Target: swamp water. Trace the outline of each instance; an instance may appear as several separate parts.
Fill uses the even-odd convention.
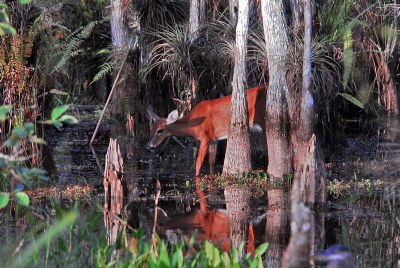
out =
[[[228,249],[231,243],[236,244],[243,239],[247,241],[245,248],[250,251],[265,241],[270,243],[264,262],[265,267],[280,267],[282,254],[289,240],[290,229],[289,224],[290,208],[284,204],[268,207],[266,196],[252,197],[248,212],[242,219],[240,215],[231,216],[227,211],[223,192],[221,190],[203,191],[206,187],[194,179],[194,158],[192,149],[185,149],[172,139],[165,149],[161,157],[146,151],[144,144],[137,144],[122,136],[124,131],[119,131],[122,135],[118,137],[124,159],[124,175],[128,188],[128,198],[115,207],[133,228],[142,228],[146,235],[150,235],[153,226],[155,185],[157,177],[161,184],[161,190],[156,231],[162,237],[171,241],[176,241],[183,237],[190,238],[197,229],[196,239],[201,240],[210,240],[220,244],[221,248]],[[351,251],[355,259],[357,267],[400,267],[400,123],[396,120],[386,120],[372,126],[364,124],[352,123],[346,146],[338,146],[332,154],[326,156],[328,185],[331,190],[326,205],[312,213],[311,235],[313,240],[311,252],[316,253],[334,244],[342,244]],[[117,128],[103,123],[101,130],[91,148],[88,143],[95,127],[95,120],[84,121],[85,111],[79,111],[83,116],[79,125],[65,128],[63,132],[57,133],[52,129],[48,134],[48,142],[52,155],[47,161],[56,168],[55,188],[64,188],[68,185],[95,186],[97,195],[81,198],[81,202],[87,204],[86,209],[94,208],[98,204],[104,207],[104,193],[102,189],[104,160],[110,136],[114,136]],[[30,229],[22,221],[23,215],[18,218],[10,216],[10,210],[1,210],[0,241],[4,244],[17,240]],[[99,224],[109,226],[108,235],[109,241],[114,241],[118,232],[114,219],[104,217],[107,221]],[[39,210],[51,206],[48,197],[45,202],[33,200]],[[208,174],[208,168],[206,164],[204,171]],[[218,161],[221,169],[222,160]]]

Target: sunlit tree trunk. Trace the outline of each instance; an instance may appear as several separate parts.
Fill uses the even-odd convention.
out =
[[[110,21],[111,25],[111,32],[113,52],[115,61],[122,63],[124,58],[124,54],[127,53],[128,43],[128,38],[129,34],[126,22],[126,10],[124,10],[123,4],[121,0],[111,1],[111,17]],[[111,108],[112,114],[123,114],[123,99],[124,93],[126,89],[121,86],[118,87],[113,97]]]
[[[200,22],[200,0],[190,0],[190,11],[189,26],[189,30],[190,40],[192,41],[197,37],[197,33],[199,28]]]
[[[282,0],[261,0],[261,7],[266,45],[268,55],[269,75],[269,84],[267,92],[266,109],[266,131],[269,163],[268,166],[268,173],[271,179],[281,178],[286,174],[293,172],[292,157],[292,152],[290,146],[290,133],[288,107],[291,104],[287,102],[289,94],[285,74],[285,65],[289,43],[289,36],[284,6]]]
[[[193,43],[193,41],[197,38],[200,25],[200,17],[201,13],[200,6],[200,0],[190,0],[190,6],[189,29],[189,37],[191,42]],[[195,79],[194,74],[187,74],[184,83],[184,87],[186,91],[191,92],[191,95],[189,100],[192,106],[196,105],[198,101],[197,98],[197,88],[198,83],[196,77]]]
[[[148,95],[142,86],[142,82],[139,78],[138,73],[139,66],[148,60],[149,52],[146,46],[142,44],[139,45],[140,24],[139,15],[137,11],[129,7],[132,3],[128,1],[119,0],[111,1],[111,32],[114,58],[118,67],[128,52],[129,57],[124,66],[121,75],[124,79],[118,86],[117,90],[113,98],[111,109],[112,113],[116,115],[124,114],[123,118],[127,118],[126,115],[130,114],[134,117],[135,131],[135,138],[139,140],[146,140],[148,133],[144,130],[148,129],[148,122],[146,117],[142,114],[146,109],[148,105]],[[142,52],[138,52],[138,46]],[[128,11],[133,10],[133,12]]]
[[[243,0],[239,2],[239,7],[238,22],[236,30],[236,50],[234,70],[234,75],[232,85],[233,89],[230,116],[230,123],[228,131],[228,136],[226,153],[223,170],[223,173],[228,174],[234,174],[241,175],[244,173],[251,171],[251,160],[248,115],[247,92],[246,94],[247,84],[246,56],[247,46],[247,37],[249,18],[249,1]]]
[[[318,170],[317,157],[322,156],[317,151],[317,147],[316,136],[312,134],[315,132],[314,101],[313,96],[311,93],[311,80],[312,76],[311,69],[312,43],[312,21],[311,0],[304,0],[304,41],[303,64],[303,81],[301,91],[299,112],[292,111],[295,117],[297,113],[300,117],[294,118],[292,126],[292,143],[294,147],[294,161],[295,179],[300,180],[301,187],[303,194],[303,200],[312,203],[316,202],[316,190],[317,185]]]
[[[239,8],[238,6],[240,1],[238,0],[229,0],[229,8],[230,20],[233,25],[236,25],[238,18],[238,12]],[[247,2],[246,0],[244,1]]]

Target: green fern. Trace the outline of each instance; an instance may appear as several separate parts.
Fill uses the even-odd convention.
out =
[[[95,82],[96,82],[110,74],[111,74],[116,64],[116,62],[114,61],[105,61],[100,67],[100,71],[97,73],[96,74],[90,84],[92,84]]]
[[[56,47],[59,51],[58,55],[60,58],[57,63],[54,69],[55,72],[59,72],[63,70],[68,60],[81,54],[84,51],[81,47],[82,43],[91,36],[96,25],[105,21],[105,19],[98,21],[93,21],[89,23],[85,26],[82,26],[78,28],[69,35],[66,41]]]

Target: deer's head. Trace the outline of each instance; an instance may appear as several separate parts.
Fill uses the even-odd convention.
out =
[[[153,112],[149,110],[147,110],[149,119],[150,131],[150,139],[148,143],[147,148],[149,150],[156,148],[164,139],[171,135],[171,134],[166,127],[168,125],[173,123],[179,118],[179,114],[178,110],[175,110],[170,113],[167,118],[161,118]]]

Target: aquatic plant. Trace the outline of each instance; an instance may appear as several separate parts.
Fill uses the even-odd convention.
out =
[[[229,253],[220,250],[218,246],[207,241],[199,243],[195,241],[195,234],[187,240],[183,239],[175,243],[170,244],[156,236],[156,247],[154,247],[150,239],[146,237],[142,229],[131,229],[122,218],[123,226],[114,244],[109,245],[107,241],[107,232],[103,225],[101,208],[96,208],[86,213],[78,213],[79,203],[71,204],[69,208],[63,207],[54,201],[52,205],[55,211],[55,216],[48,216],[51,224],[43,226],[40,220],[36,222],[32,221],[35,216],[31,214],[29,223],[36,223],[36,232],[28,233],[25,237],[19,238],[15,245],[8,245],[0,249],[0,260],[8,267],[48,267],[59,266],[68,267],[72,266],[77,267],[240,267],[244,266],[251,267],[263,267],[262,258],[268,247],[268,243],[261,244],[257,249],[240,258],[239,252],[243,249],[245,244],[241,243],[239,247],[230,249]],[[15,252],[13,255],[8,252]]]

